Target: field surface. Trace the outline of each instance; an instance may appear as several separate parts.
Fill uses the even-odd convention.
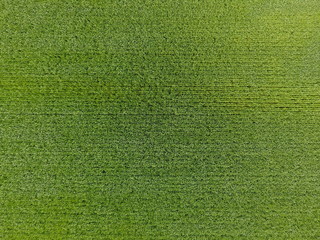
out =
[[[0,0],[0,239],[7,240],[90,240],[169,240],[182,239],[195,240],[320,239],[320,1],[314,0],[74,0]]]

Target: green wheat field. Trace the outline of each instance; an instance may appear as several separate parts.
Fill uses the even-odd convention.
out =
[[[184,239],[195,240],[320,239],[320,1],[313,0],[0,0],[0,239],[7,240],[90,240],[167,240]]]

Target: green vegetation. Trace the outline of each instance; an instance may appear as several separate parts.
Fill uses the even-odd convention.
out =
[[[0,0],[0,239],[40,239],[121,239],[125,240],[164,239],[314,239],[320,238],[320,147],[320,90],[319,86],[320,68],[320,3],[316,0],[165,0]]]

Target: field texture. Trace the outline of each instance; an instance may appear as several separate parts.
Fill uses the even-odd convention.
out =
[[[63,240],[67,239],[84,240],[105,240],[246,239],[320,239],[320,2],[315,0],[30,0],[0,0],[0,240]]]

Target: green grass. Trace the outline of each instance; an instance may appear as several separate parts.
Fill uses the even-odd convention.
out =
[[[320,164],[319,160],[320,122],[319,78],[320,74],[319,34],[320,6],[317,0],[249,0],[187,0],[144,0],[86,0],[0,0],[0,239],[40,239],[121,239],[126,240],[165,239],[318,239],[320,235]]]

